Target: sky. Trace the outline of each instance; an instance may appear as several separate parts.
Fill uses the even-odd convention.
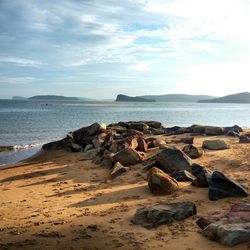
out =
[[[250,0],[106,0],[42,0],[0,0],[0,98],[6,98],[16,95],[25,97],[42,94],[50,94],[105,99],[114,98],[120,93],[133,96],[153,94],[158,95],[174,93],[197,94],[205,94],[219,96],[241,92],[250,91],[250,34],[249,30],[250,20]]]

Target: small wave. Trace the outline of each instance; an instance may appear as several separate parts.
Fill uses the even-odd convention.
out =
[[[44,143],[36,143],[34,144],[19,145],[14,145],[13,148],[16,152],[17,151],[27,149],[33,148],[39,146],[43,144]]]

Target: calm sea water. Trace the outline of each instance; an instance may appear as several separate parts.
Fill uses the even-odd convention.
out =
[[[250,104],[217,104],[195,103],[119,103],[112,102],[92,103],[68,102],[28,101],[5,100],[0,100],[0,146],[16,145],[25,147],[25,145],[38,144],[62,138],[69,132],[81,127],[89,125],[95,122],[103,122],[107,124],[120,121],[137,120],[154,120],[161,121],[165,126],[169,127],[177,125],[180,126],[188,126],[194,124],[216,125],[223,126],[239,125],[243,127],[250,127]],[[7,160],[3,160],[4,156],[1,152],[0,157],[0,163]]]

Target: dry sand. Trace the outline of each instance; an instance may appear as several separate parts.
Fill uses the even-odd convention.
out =
[[[217,201],[208,201],[208,188],[197,188],[183,182],[181,190],[172,195],[154,196],[150,193],[146,183],[139,174],[144,166],[140,164],[131,167],[129,172],[109,182],[106,181],[109,175],[109,169],[93,164],[84,153],[71,153],[63,151],[51,151],[42,153],[18,164],[12,168],[0,170],[0,249],[154,249],[183,250],[230,249],[202,236],[198,227],[195,222],[199,216],[226,212],[232,204],[243,202],[250,202],[250,198],[228,198]],[[239,182],[249,190],[250,186],[250,144],[239,144],[238,139],[221,136],[211,138],[223,138],[231,144],[231,149],[219,151],[205,150],[204,155],[195,161],[213,170],[223,171],[228,176]],[[169,226],[163,225],[155,229],[146,229],[140,226],[133,225],[130,221],[138,208],[162,201],[193,201],[197,207],[197,215]],[[203,140],[210,137],[195,137],[194,144],[200,147]],[[239,250],[250,249],[250,244],[242,244],[232,248]],[[174,137],[164,137],[170,142]],[[174,138],[184,137],[181,135]],[[184,145],[180,143],[180,147]]]

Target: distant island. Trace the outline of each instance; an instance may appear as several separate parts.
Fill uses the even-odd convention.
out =
[[[36,96],[30,97],[27,99],[32,100],[53,100],[57,101],[55,100],[60,100],[60,101],[62,100],[79,101],[79,99],[75,97],[67,97],[63,96],[51,95],[38,95]]]
[[[119,94],[116,99],[116,101],[133,102],[196,102],[203,99],[210,99],[215,98],[214,96],[204,95],[194,95],[180,94],[176,94],[156,95],[148,95],[132,97],[124,95]]]
[[[204,100],[200,100],[197,102],[202,103],[250,103],[250,92],[241,92],[243,93],[239,93],[225,96],[217,98],[210,99]]]
[[[135,96],[137,97],[132,97],[125,95],[120,94],[118,95],[117,96],[117,97],[115,101],[118,102],[155,102],[157,101],[150,99],[146,99],[141,97]]]

